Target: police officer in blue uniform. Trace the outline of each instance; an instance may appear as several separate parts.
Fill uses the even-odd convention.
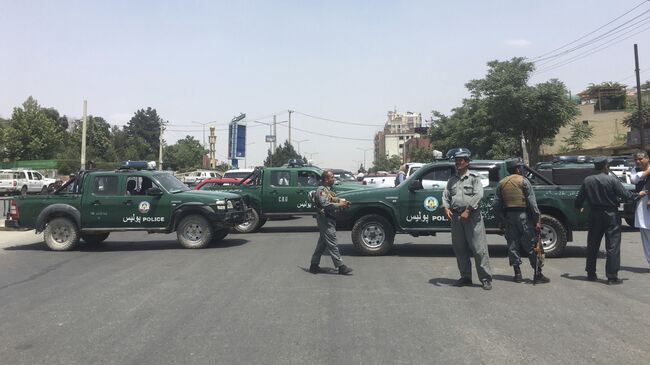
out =
[[[484,290],[492,290],[492,270],[490,264],[486,234],[483,219],[479,207],[483,194],[483,186],[479,175],[469,170],[470,152],[462,149],[454,155],[457,173],[450,178],[443,193],[442,205],[446,215],[451,223],[451,233],[452,243],[461,277],[456,281],[455,286],[461,286],[472,285],[471,273],[472,267],[470,257],[474,257],[477,273]]]

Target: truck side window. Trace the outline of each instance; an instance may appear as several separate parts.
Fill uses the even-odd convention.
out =
[[[118,176],[95,176],[93,182],[93,194],[98,195],[107,196],[116,194],[118,189]]]
[[[298,174],[298,178],[297,182],[299,186],[317,186],[319,181],[319,179],[317,175],[313,172],[309,171],[299,171]]]
[[[287,171],[272,171],[271,174],[271,179],[272,185],[281,186],[289,186],[290,184],[290,173]]]

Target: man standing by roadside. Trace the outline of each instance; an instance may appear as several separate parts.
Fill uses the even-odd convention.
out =
[[[540,283],[547,283],[551,281],[542,274],[541,267],[536,261],[538,256],[533,251],[541,228],[540,213],[536,201],[534,192],[530,183],[522,174],[522,162],[518,159],[509,159],[504,162],[509,175],[501,180],[497,188],[493,204],[495,215],[504,229],[508,248],[509,263],[514,269],[513,282],[522,283],[521,262],[520,251],[526,252],[534,272],[533,281]]]
[[[650,209],[648,209],[648,198],[647,196],[637,202],[635,216],[635,227],[640,229],[641,240],[645,257],[650,266]],[[646,151],[637,151],[634,156],[635,157],[636,171],[631,177],[631,181],[636,185],[636,191],[639,192],[646,190],[646,183],[650,174],[650,159]]]
[[[454,156],[457,173],[449,179],[443,194],[442,204],[447,218],[451,223],[452,246],[456,256],[461,277],[456,281],[455,286],[464,286],[472,284],[471,273],[472,267],[470,259],[470,253],[474,258],[476,267],[483,289],[492,290],[492,277],[485,229],[479,205],[483,196],[483,187],[479,175],[469,171],[470,153],[462,150]]]
[[[606,251],[607,255],[606,266],[606,274],[609,284],[620,284],[617,274],[620,268],[621,221],[618,211],[619,200],[628,201],[640,196],[645,196],[645,191],[634,193],[625,189],[618,178],[609,174],[609,159],[605,157],[599,157],[593,160],[595,167],[600,173],[586,177],[575,200],[575,207],[582,211],[585,200],[589,202],[590,210],[588,220],[587,253],[586,264],[587,280],[592,281],[597,280],[596,269],[596,260],[602,237],[606,236]]]
[[[337,198],[335,193],[330,190],[335,181],[334,174],[328,170],[323,173],[321,177],[322,184],[317,188],[316,192],[315,201],[317,209],[317,222],[319,230],[319,239],[315,250],[312,256],[309,272],[315,274],[323,272],[319,265],[323,253],[326,249],[333,260],[334,266],[338,269],[338,273],[342,275],[351,275],[353,269],[343,264],[337,245],[336,230],[336,211],[342,209],[349,207],[349,202],[343,199]]]

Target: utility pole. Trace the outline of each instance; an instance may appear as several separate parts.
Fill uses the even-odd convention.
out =
[[[85,170],[86,160],[86,146],[87,124],[87,100],[84,100],[83,105],[82,137],[81,156],[81,170]]]
[[[273,152],[276,150],[277,146],[277,138],[276,121],[276,115],[274,115],[273,118],[273,134],[274,138],[273,145]]]
[[[163,156],[163,137],[164,127],[164,123],[161,119],[160,125],[159,142],[159,157],[158,170],[160,171],[162,170]]]
[[[644,134],[644,122],[642,112],[642,101],[641,92],[640,75],[638,55],[638,49],[637,44],[634,44],[635,68],[636,79],[637,99],[637,108],[638,118],[640,137],[640,150],[645,151]]]
[[[288,142],[291,146],[292,143],[291,134],[291,115],[293,112],[292,110],[288,110]]]

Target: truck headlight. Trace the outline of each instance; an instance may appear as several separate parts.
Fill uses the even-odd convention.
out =
[[[234,210],[233,202],[231,200],[227,200],[227,209],[230,210]]]
[[[215,204],[218,211],[219,210],[226,210],[226,201],[224,200],[216,200]]]

